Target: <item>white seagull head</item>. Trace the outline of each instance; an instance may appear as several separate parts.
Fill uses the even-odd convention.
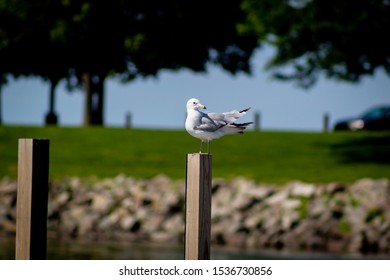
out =
[[[186,104],[187,111],[191,110],[206,109],[206,107],[205,106],[201,104],[199,100],[195,98],[192,98],[187,101],[187,106]]]

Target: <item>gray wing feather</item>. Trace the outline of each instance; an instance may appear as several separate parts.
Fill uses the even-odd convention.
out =
[[[222,113],[211,112],[207,113],[202,113],[201,122],[202,123],[198,126],[194,128],[199,129],[204,131],[213,132],[217,130],[230,124],[232,124],[249,109],[249,108],[242,111],[233,110],[233,111]]]
[[[223,114],[217,113],[203,113],[201,119],[201,123],[200,125],[195,127],[195,129],[203,130],[204,131],[213,132],[219,129],[227,124],[227,122],[223,120]]]
[[[217,113],[211,112],[213,113],[208,113],[208,116],[212,119],[218,122],[226,124],[230,124],[235,122],[239,117],[243,115],[242,113],[236,110],[233,110],[233,111],[222,113]]]

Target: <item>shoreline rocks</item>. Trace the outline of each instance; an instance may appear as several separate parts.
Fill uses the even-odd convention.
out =
[[[274,249],[296,251],[321,251],[339,253],[390,254],[390,188],[389,181],[385,179],[362,179],[350,184],[331,183],[325,184],[312,184],[295,181],[281,186],[262,184],[243,178],[238,178],[231,180],[213,179],[212,218],[211,238],[214,244],[242,247],[254,249]],[[184,232],[185,184],[184,180],[172,180],[166,176],[160,175],[148,180],[131,178],[124,175],[120,175],[114,178],[98,179],[67,178],[50,184],[48,212],[48,236],[57,239],[67,239],[125,241],[141,242],[146,241],[168,244],[182,244]],[[15,231],[16,207],[16,182],[4,178],[0,183],[0,232],[13,235]]]

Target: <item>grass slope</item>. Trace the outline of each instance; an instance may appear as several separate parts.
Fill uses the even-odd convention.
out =
[[[229,178],[243,176],[264,182],[283,183],[292,180],[301,180],[311,182],[327,182],[332,181],[349,182],[363,177],[380,178],[390,178],[390,133],[333,133],[327,134],[317,133],[277,132],[248,132],[243,135],[227,136],[212,142],[211,150],[213,155],[213,177]],[[198,152],[200,142],[183,131],[151,130],[128,130],[120,128],[66,128],[48,127],[44,128],[28,127],[0,127],[0,178],[6,176],[17,178],[17,138],[43,138],[50,139],[50,173],[52,178],[56,179],[66,176],[76,176],[87,177],[93,175],[101,177],[112,177],[122,173],[133,177],[148,178],[160,174],[165,174],[173,178],[185,178],[185,153]]]

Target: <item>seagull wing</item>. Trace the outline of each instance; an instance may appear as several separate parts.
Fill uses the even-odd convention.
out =
[[[219,129],[227,124],[224,120],[219,117],[216,117],[216,115],[221,115],[223,114],[214,113],[202,113],[201,118],[200,120],[201,124],[195,127],[195,129],[204,131],[209,132],[213,132]],[[217,114],[214,116],[210,116],[210,114],[215,115],[213,114]]]
[[[235,110],[228,112],[220,113],[216,113],[212,112],[207,114],[209,117],[209,118],[218,123],[221,124],[227,125],[228,124],[233,124],[237,119],[246,114],[246,112],[251,108],[249,108],[239,111]]]
[[[212,112],[206,113],[202,113],[201,118],[201,124],[195,127],[195,129],[211,132],[217,131],[217,130],[229,125],[233,125],[234,127],[241,126],[240,124],[235,124],[234,122],[240,117],[246,113],[250,108],[240,111],[234,110],[229,112],[221,113]]]

